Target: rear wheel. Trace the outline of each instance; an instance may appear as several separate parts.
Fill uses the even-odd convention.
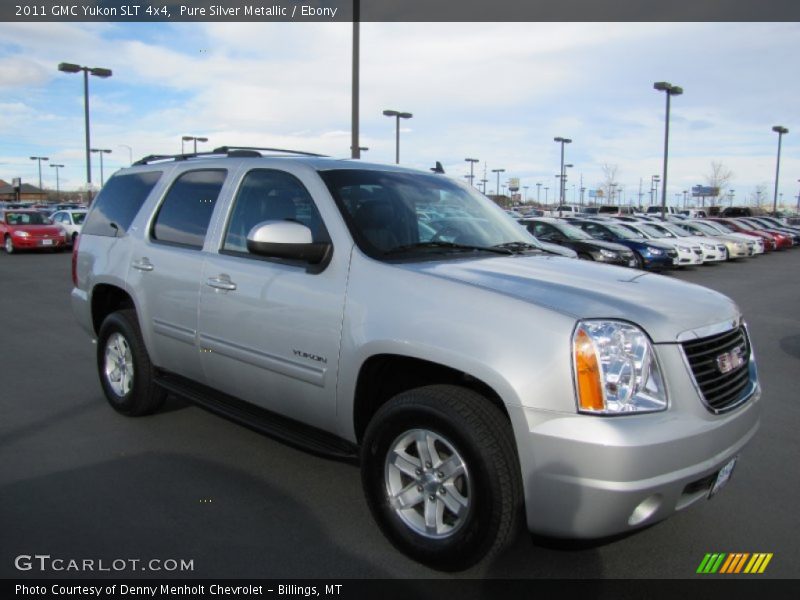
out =
[[[522,494],[518,460],[510,425],[500,410],[483,397],[470,390],[453,386],[438,385],[420,388],[401,393],[379,409],[367,428],[362,447],[362,482],[371,511],[383,532],[396,547],[419,562],[444,570],[462,570],[503,549],[516,532],[522,504]]]
[[[154,412],[162,403],[166,395],[165,391],[154,383],[155,369],[150,360],[144,344],[135,311],[130,308],[112,313],[103,321],[98,338],[97,349],[97,363],[100,380],[107,400],[116,411],[129,416],[140,416]]]

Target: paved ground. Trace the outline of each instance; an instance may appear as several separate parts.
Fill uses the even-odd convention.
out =
[[[195,570],[182,576],[222,578],[259,577],[414,578],[443,577],[399,555],[381,536],[367,512],[356,467],[305,454],[174,399],[163,412],[151,417],[128,420],[106,406],[95,374],[93,346],[77,326],[69,309],[69,255],[0,255],[0,577],[26,576],[14,569],[13,558],[23,553],[82,559],[193,559]],[[774,557],[764,577],[797,578],[800,573],[797,502],[800,497],[798,430],[800,415],[797,379],[800,362],[800,250],[682,272],[670,276],[712,287],[734,297],[748,317],[765,394],[762,429],[743,455],[729,487],[715,498],[636,535],[595,547],[558,546],[522,536],[508,554],[456,577],[579,578],[692,577],[705,552],[774,552]],[[116,576],[137,575],[126,570]]]

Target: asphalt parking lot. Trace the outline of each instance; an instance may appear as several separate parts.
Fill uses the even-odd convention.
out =
[[[70,255],[0,254],[0,466],[0,578],[62,576],[68,573],[19,572],[13,562],[19,554],[46,554],[67,559],[193,559],[193,572],[150,572],[143,575],[219,578],[418,578],[446,577],[581,578],[692,578],[706,552],[767,552],[775,554],[763,578],[797,578],[800,574],[797,504],[800,493],[797,374],[800,370],[800,249],[725,264],[701,267],[668,275],[722,291],[737,300],[749,324],[764,392],[761,430],[742,455],[729,486],[711,501],[696,505],[667,521],[631,536],[599,545],[560,544],[523,535],[506,554],[462,574],[448,575],[426,569],[395,551],[375,527],[362,495],[358,468],[301,452],[173,398],[154,416],[137,419],[121,417],[106,405],[95,373],[94,346],[77,325],[69,309]],[[138,577],[135,571],[111,575]]]

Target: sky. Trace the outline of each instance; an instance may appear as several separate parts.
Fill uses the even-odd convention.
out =
[[[750,202],[759,185],[772,200],[778,140],[774,124],[790,129],[782,139],[780,189],[785,205],[795,206],[800,188],[800,23],[362,23],[361,28],[361,145],[369,148],[362,158],[373,162],[394,163],[396,121],[381,115],[384,108],[412,112],[414,118],[401,122],[400,164],[427,170],[440,160],[449,176],[461,179],[470,172],[465,157],[478,158],[476,181],[488,170],[488,193],[497,187],[492,169],[505,169],[500,182],[519,177],[528,200],[554,201],[561,148],[552,138],[559,136],[574,140],[565,148],[568,171],[566,202],[578,201],[580,187],[597,188],[604,182],[603,165],[615,167],[624,202],[648,201],[651,176],[662,172],[666,95],[653,89],[655,80],[682,86],[685,94],[672,98],[667,201],[683,204],[682,191],[705,183],[714,161],[731,170],[735,205]],[[14,23],[0,23],[0,180],[16,177],[38,186],[38,165],[29,156],[46,156],[59,165],[62,190],[85,186],[84,117],[82,75],[60,73],[56,68],[60,61],[113,69],[111,79],[90,78],[91,146],[113,150],[104,157],[104,177],[144,155],[179,153],[184,134],[210,138],[199,150],[228,145],[289,148],[345,157],[350,153],[351,24],[342,23]],[[43,187],[56,188],[55,170],[43,162]],[[99,159],[93,154],[93,181],[100,182]]]

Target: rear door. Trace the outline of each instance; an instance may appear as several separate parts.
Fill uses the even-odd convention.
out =
[[[132,251],[127,285],[136,290],[140,323],[151,332],[150,354],[154,365],[203,383],[204,377],[197,347],[198,298],[204,258],[203,246],[211,217],[227,176],[227,170],[220,168],[188,169],[178,175],[164,195],[144,235],[136,241]]]

